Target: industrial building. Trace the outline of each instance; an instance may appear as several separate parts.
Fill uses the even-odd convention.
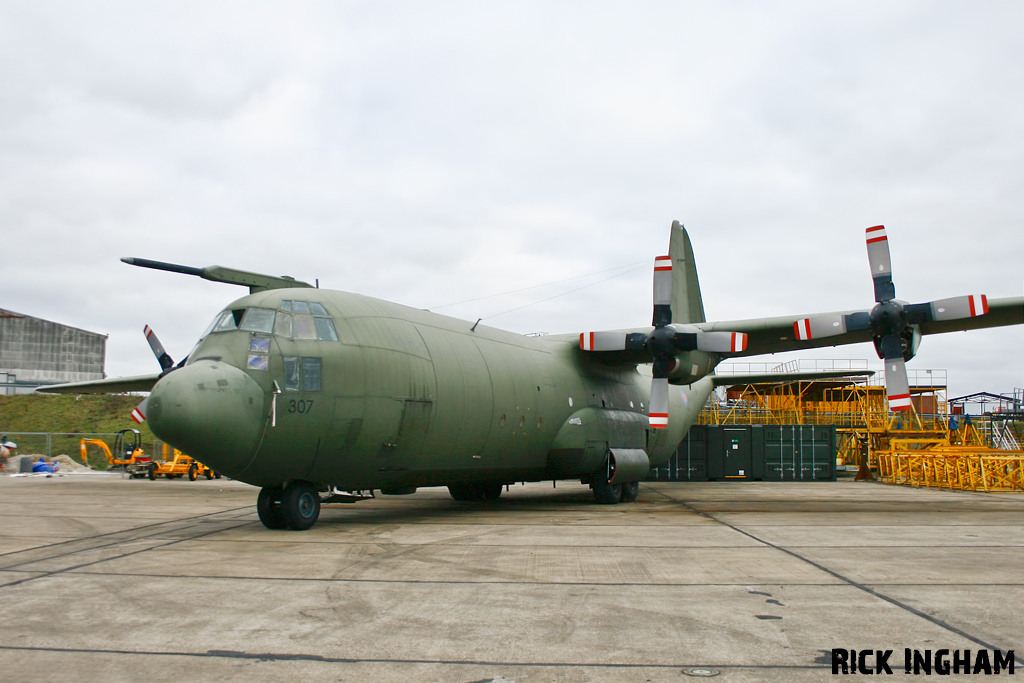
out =
[[[0,308],[0,394],[7,395],[31,393],[38,387],[43,385],[105,379],[105,353],[107,336]]]

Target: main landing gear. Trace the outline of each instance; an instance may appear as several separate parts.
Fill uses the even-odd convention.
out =
[[[639,482],[610,483],[610,480],[615,478],[615,468],[614,462],[610,465],[606,464],[591,476],[590,484],[596,504],[616,504],[622,502],[635,502],[639,493]]]
[[[319,517],[320,509],[320,497],[317,488],[309,482],[294,481],[283,487],[263,487],[260,492],[257,503],[257,510],[260,521],[269,529],[307,530],[313,526]]]
[[[500,482],[487,482],[483,483],[467,484],[448,485],[449,492],[452,498],[458,501],[487,500],[497,500],[500,496],[504,485]]]

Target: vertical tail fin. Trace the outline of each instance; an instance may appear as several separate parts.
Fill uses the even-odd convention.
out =
[[[677,221],[672,222],[669,252],[675,272],[671,304],[673,322],[682,323],[691,323],[706,322],[697,272],[692,248],[686,229]]]

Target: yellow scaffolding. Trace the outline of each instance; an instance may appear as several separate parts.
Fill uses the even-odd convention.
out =
[[[724,401],[711,399],[698,418],[699,424],[783,424],[836,426],[837,464],[863,464],[875,469],[887,483],[977,491],[1024,491],[1024,454],[1018,432],[1012,422],[989,415],[979,416],[954,415],[952,421],[946,397],[946,373],[942,370],[924,370],[910,373],[912,410],[897,413],[890,411],[882,377],[859,378],[852,376],[867,369],[866,361],[817,361],[816,368],[804,367],[801,360],[773,368],[756,368],[751,364],[736,364],[739,375],[809,370],[850,371],[852,377],[729,386]]]
[[[784,383],[737,385],[729,388],[724,405],[712,399],[698,418],[698,424],[773,424],[828,425],[837,427],[837,455],[840,463],[866,463],[877,468],[875,453],[888,449],[891,438],[947,438],[949,421],[944,385],[911,386],[912,410],[902,413],[890,412],[885,388],[879,379],[840,379],[804,380]]]
[[[1006,451],[980,446],[952,445],[948,439],[893,439],[891,450],[876,452],[880,478],[887,483],[971,491],[1000,492],[1024,492],[1024,451]]]

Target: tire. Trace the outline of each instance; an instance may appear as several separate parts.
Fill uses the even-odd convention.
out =
[[[623,490],[623,484],[609,484],[607,468],[603,465],[593,475],[590,485],[593,491],[594,498],[596,503],[608,505],[617,504],[622,500]]]
[[[220,479],[222,478],[220,474],[218,473],[214,473],[214,478],[216,479]]]
[[[470,484],[460,484],[456,485],[450,485],[447,487],[452,498],[458,501],[469,501],[479,499],[479,494],[474,485]]]
[[[477,485],[481,498],[485,500],[498,500],[502,494],[503,484],[499,482],[488,482]]]
[[[280,504],[282,491],[281,487],[269,488],[266,487],[261,489],[257,502],[257,511],[260,520],[267,529],[278,530],[287,528],[287,524],[282,513]]]
[[[622,501],[634,502],[637,500],[639,492],[639,482],[622,483]]]
[[[169,472],[164,475],[166,479],[171,480],[175,478],[175,474]]]
[[[151,481],[156,480],[157,476],[157,467],[154,465],[150,465],[148,472],[148,476]]]
[[[287,485],[281,497],[281,513],[288,528],[297,531],[306,530],[312,527],[317,521],[321,507],[319,494],[315,486],[308,482],[296,481]]]
[[[207,480],[211,480],[215,477],[213,475],[213,471],[208,469],[205,476],[206,476]]]
[[[197,477],[197,466],[194,464],[189,467],[188,473],[188,477],[190,481],[196,481]]]

